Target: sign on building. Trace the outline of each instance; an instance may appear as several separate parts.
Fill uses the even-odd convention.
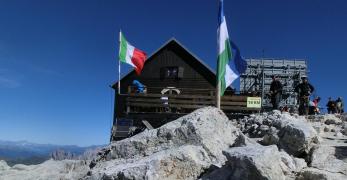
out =
[[[261,97],[247,97],[247,108],[261,108]]]

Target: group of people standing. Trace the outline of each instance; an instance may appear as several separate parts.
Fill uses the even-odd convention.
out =
[[[302,82],[298,85],[295,88],[295,92],[298,93],[299,109],[299,114],[302,115],[308,115],[310,111],[310,96],[313,92],[314,91],[314,87],[309,83],[307,78],[306,76],[302,76]],[[279,109],[279,104],[281,100],[282,94],[283,86],[278,77],[279,76],[273,76],[272,78],[272,82],[270,88],[271,102],[273,106],[273,109]],[[316,106],[319,112],[318,103],[320,99],[316,99],[313,101],[316,101]]]
[[[310,102],[310,97],[314,90],[314,88],[308,81],[308,80],[307,76],[302,76],[301,78],[302,82],[298,85],[295,87],[295,91],[298,95],[299,108],[298,110],[300,115],[316,114],[320,114],[320,110],[318,105],[321,99],[320,97],[316,97],[311,101]],[[279,105],[282,97],[282,94],[283,86],[278,77],[279,76],[273,76],[272,78],[272,82],[270,88],[271,102],[273,106],[273,109],[279,109]],[[340,113],[344,113],[344,103],[342,97],[340,97],[336,100],[334,100],[330,97],[328,102],[326,106],[329,114]]]
[[[344,103],[342,97],[340,97],[336,100],[334,100],[330,97],[329,96],[328,102],[326,106],[327,106],[328,113],[331,114],[340,113],[344,113]]]

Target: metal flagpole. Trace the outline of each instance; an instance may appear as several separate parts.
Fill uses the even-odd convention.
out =
[[[118,59],[118,94],[120,95],[121,94],[120,91],[120,85],[121,81],[120,83],[120,78],[121,64],[120,59]],[[119,52],[120,50],[121,46],[120,42],[121,44],[121,31],[120,29],[119,36],[119,42],[118,40],[119,44]]]
[[[220,92],[221,87],[219,86],[221,86],[221,82],[218,80],[217,79],[218,83],[217,81],[216,94],[216,106],[219,110],[220,108],[220,106],[221,102],[220,104],[221,99]]]

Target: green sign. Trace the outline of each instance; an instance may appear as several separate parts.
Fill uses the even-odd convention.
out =
[[[261,97],[247,97],[247,108],[261,108]]]

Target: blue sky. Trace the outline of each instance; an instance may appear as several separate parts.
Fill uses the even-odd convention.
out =
[[[214,69],[216,65],[216,39],[218,4],[216,0],[116,0],[91,1],[87,0],[46,0],[0,0],[0,140],[26,140],[39,143],[69,144],[86,145],[108,143],[112,118],[113,100],[113,91],[108,87],[117,77],[117,37],[120,28],[132,44],[150,54],[173,36]],[[307,59],[310,71],[310,80],[325,103],[328,96],[346,98],[346,79],[347,53],[346,47],[347,37],[347,2],[343,0],[281,0],[245,0],[241,1],[225,0],[225,13],[230,37],[239,47],[244,57],[261,57],[263,48],[267,58],[286,58]],[[123,65],[123,75],[129,68]]]

